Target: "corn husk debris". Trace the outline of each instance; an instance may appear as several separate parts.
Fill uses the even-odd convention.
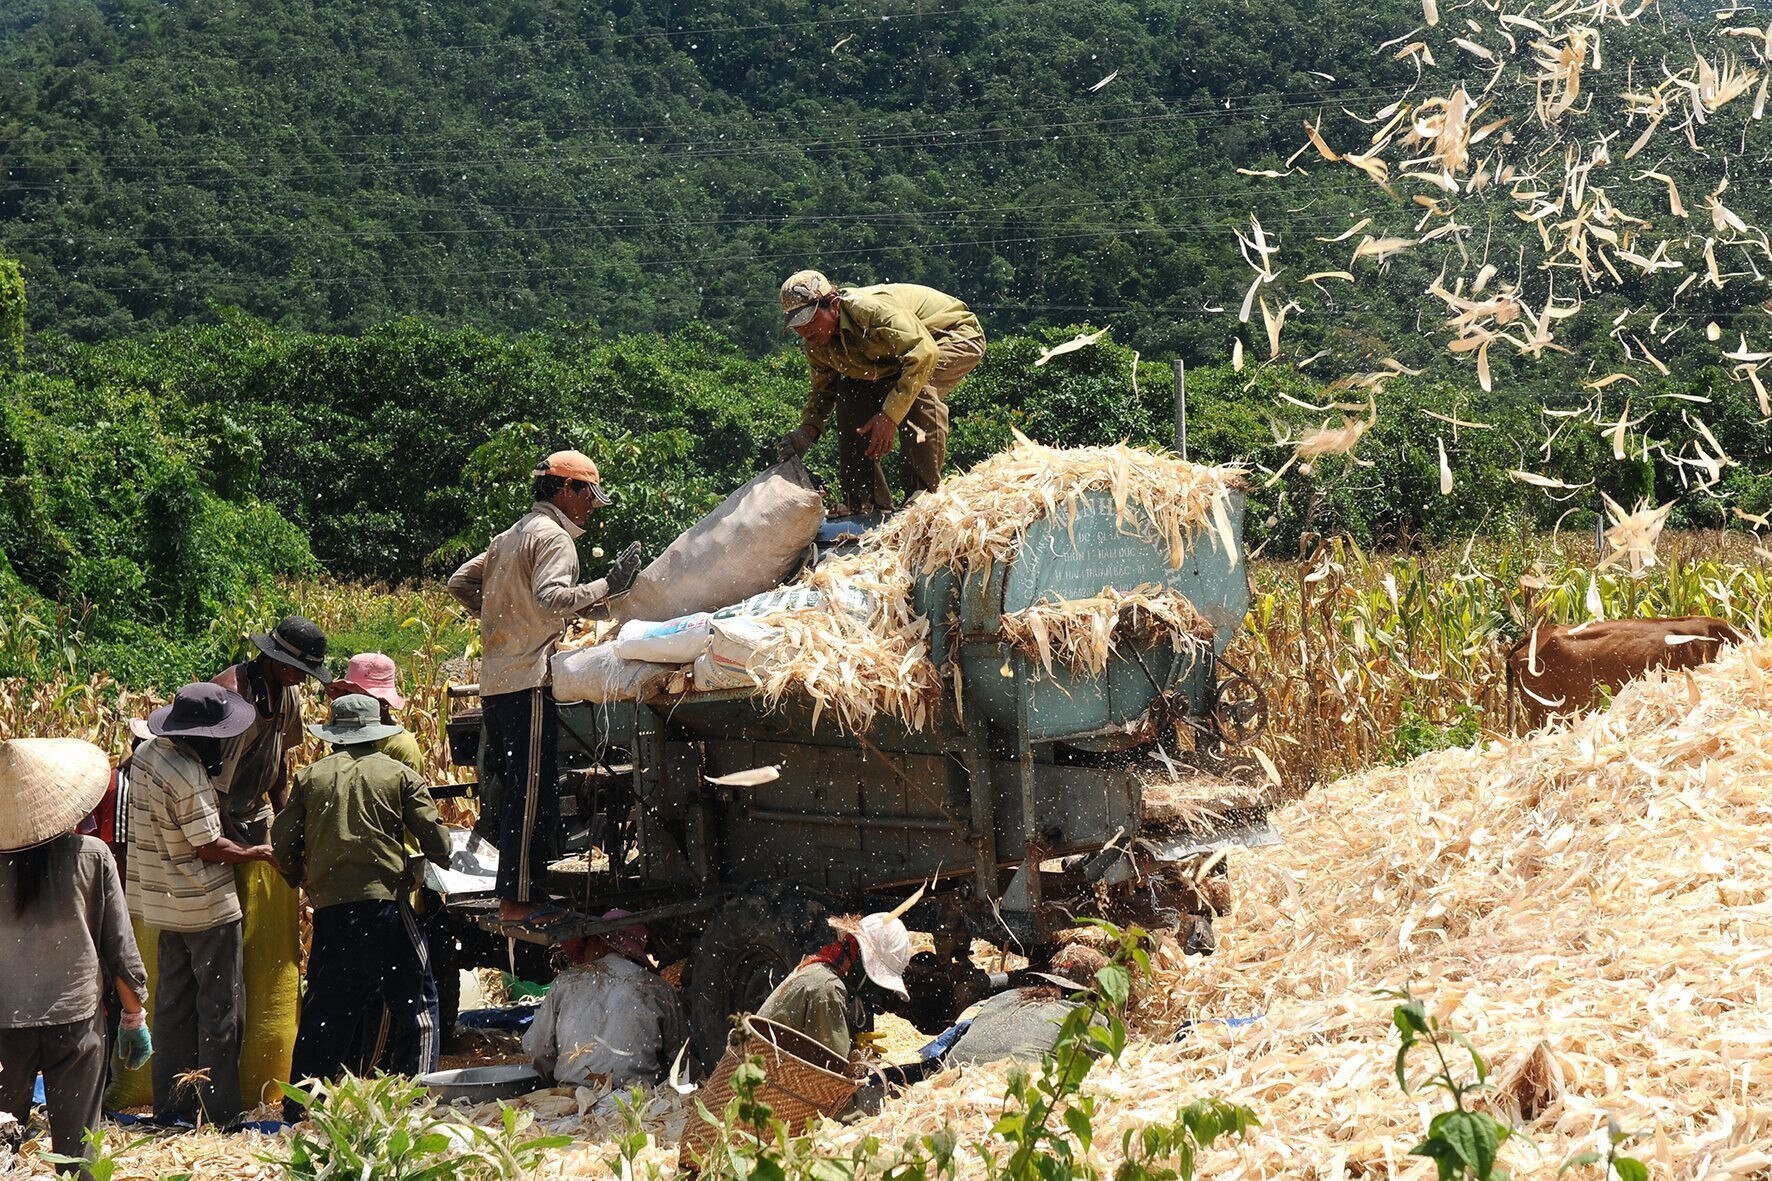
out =
[[[1217,633],[1186,597],[1170,589],[1147,584],[1126,592],[1106,587],[1101,595],[1084,599],[1044,601],[1001,617],[1002,634],[1030,659],[1038,662],[1050,678],[1055,662],[1075,674],[1099,674],[1123,641],[1142,648],[1163,637],[1177,644],[1211,644]]]

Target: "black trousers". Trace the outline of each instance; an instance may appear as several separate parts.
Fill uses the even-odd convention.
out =
[[[80,1158],[88,1154],[83,1141],[86,1130],[99,1127],[106,1070],[107,1052],[103,1012],[97,1012],[89,1019],[70,1023],[0,1030],[0,1111],[15,1116],[22,1127],[29,1121],[36,1075],[43,1073],[53,1148],[58,1155]],[[61,1171],[68,1171],[72,1166],[60,1166]]]
[[[379,1019],[384,1006],[389,1020],[389,1069],[412,1076],[436,1070],[441,1046],[436,1022],[437,994],[426,942],[406,901],[368,900],[322,907],[314,912],[306,991],[293,1057],[292,1076],[297,1085],[308,1079],[333,1080],[361,1063],[361,1030],[366,1021]],[[299,1105],[285,1103],[286,1112],[300,1111]]]
[[[158,975],[152,1032],[156,1050],[150,1061],[155,1117],[164,1122],[179,1120],[194,1121],[200,1113],[205,1124],[222,1127],[238,1122],[242,1109],[239,1061],[244,1022],[243,929],[240,919],[198,932],[160,931],[158,942]]]
[[[482,698],[483,718],[492,766],[496,766],[501,790],[497,843],[500,861],[494,891],[500,899],[521,901],[546,900],[546,863],[559,826],[557,775],[558,729],[553,695],[544,687]]]

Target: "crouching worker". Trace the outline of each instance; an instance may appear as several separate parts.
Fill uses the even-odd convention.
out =
[[[108,849],[98,839],[72,831],[105,795],[110,779],[110,761],[99,748],[79,739],[13,739],[0,743],[0,966],[0,1111],[27,1123],[37,1074],[43,1073],[54,1152],[65,1157],[83,1158],[85,1133],[99,1125],[105,1076],[106,1030],[101,998],[106,982],[113,982],[122,1005],[118,1058],[131,1069],[143,1065],[153,1053],[145,1019],[146,973],[131,928],[116,867]]]
[[[676,989],[646,966],[647,928],[637,924],[567,943],[564,950],[572,965],[556,977],[522,1042],[536,1069],[561,1084],[589,1086],[606,1080],[619,1090],[658,1082],[666,1074],[673,1056],[687,1039],[686,1021]],[[617,909],[604,913],[603,920],[626,918],[628,912]]]
[[[298,773],[289,803],[272,824],[272,847],[278,869],[291,884],[305,883],[314,911],[306,996],[295,1043],[292,1074],[296,1080],[336,1078],[357,1057],[359,1030],[364,1018],[385,1004],[390,1017],[390,1051],[393,1070],[413,1075],[437,1069],[440,1035],[435,1025],[436,989],[425,943],[407,899],[405,836],[410,832],[428,859],[447,867],[452,849],[428,789],[417,773],[376,749],[376,743],[401,731],[399,724],[383,723],[380,702],[356,693],[334,700],[328,723],[310,727],[311,733],[334,746],[334,752]],[[297,1118],[301,1105],[286,1099],[285,1118]]]
[[[834,917],[828,921],[839,937],[804,960],[765,1000],[756,1015],[809,1036],[846,1061],[858,1035],[871,1025],[861,991],[868,982],[908,1000],[903,974],[912,954],[909,933],[896,913],[875,913],[858,920],[851,917]]]

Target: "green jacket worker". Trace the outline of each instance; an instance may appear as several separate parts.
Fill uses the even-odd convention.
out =
[[[362,1020],[384,1004],[390,1016],[391,1067],[401,1074],[422,1074],[436,1069],[439,1053],[436,988],[426,946],[407,898],[405,841],[409,833],[431,861],[447,867],[453,850],[428,789],[418,774],[375,747],[401,730],[397,723],[383,723],[381,702],[361,693],[335,699],[328,724],[311,726],[310,732],[335,747],[332,753],[298,773],[289,801],[272,825],[272,846],[279,870],[291,884],[305,883],[314,911],[306,997],[294,1051],[293,1079],[336,1079],[356,1057]],[[286,1102],[286,1115],[300,1110]]]
[[[939,487],[950,425],[946,398],[983,358],[986,345],[980,322],[963,301],[932,288],[910,283],[838,289],[821,272],[806,270],[789,277],[779,292],[786,326],[801,337],[810,372],[811,391],[799,427],[781,439],[781,458],[804,454],[822,434],[834,408],[837,420],[839,481],[846,504],[854,513],[887,512],[894,506],[881,461],[897,445],[901,447],[900,482],[906,497]]]

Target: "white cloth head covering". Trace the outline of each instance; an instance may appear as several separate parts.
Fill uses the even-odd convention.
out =
[[[903,979],[903,973],[912,956],[909,933],[901,919],[884,912],[865,915],[855,932],[865,973],[876,984],[909,999]]]

